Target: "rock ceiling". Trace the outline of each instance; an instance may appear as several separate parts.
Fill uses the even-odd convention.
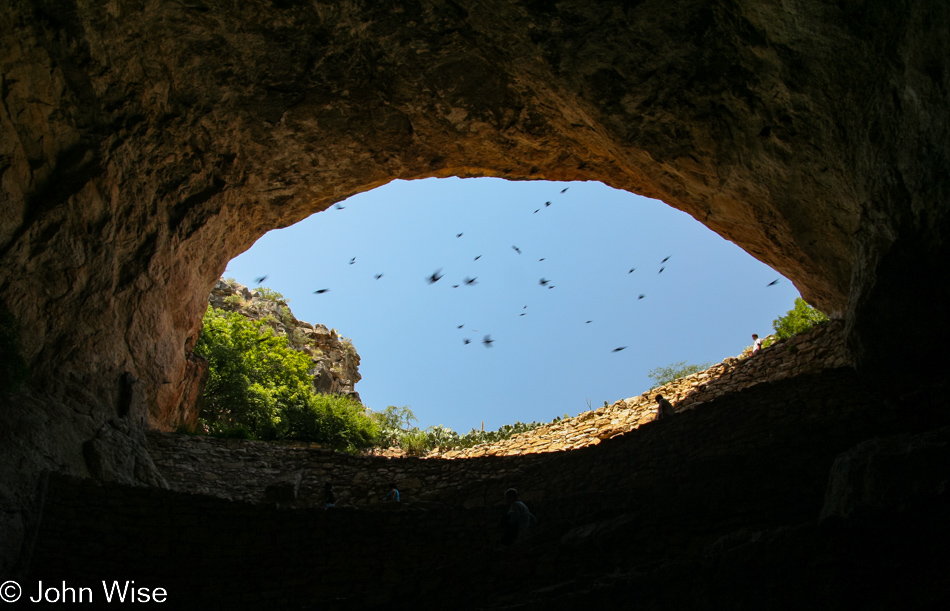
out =
[[[945,308],[950,144],[947,121],[950,8],[938,1],[896,6],[889,2],[647,0],[633,3],[581,0],[552,3],[496,1],[359,2],[188,0],[182,2],[23,0],[0,7],[0,263],[0,300],[19,325],[33,395],[82,402],[95,424],[108,417],[122,393],[121,376],[128,371],[139,382],[152,425],[171,422],[183,391],[188,350],[197,332],[208,293],[228,262],[270,229],[289,225],[355,193],[398,179],[438,176],[497,176],[513,179],[593,180],[658,199],[683,210],[791,279],[811,303],[845,322],[858,363],[874,372],[915,356],[907,342],[924,325],[935,338],[946,338]]]

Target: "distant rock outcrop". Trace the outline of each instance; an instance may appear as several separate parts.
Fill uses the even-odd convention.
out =
[[[354,386],[361,378],[358,369],[360,358],[350,339],[345,338],[323,325],[298,320],[291,311],[286,300],[272,298],[265,292],[254,290],[232,280],[221,279],[215,285],[208,301],[213,308],[238,313],[252,320],[262,320],[278,334],[287,338],[291,347],[308,355],[314,363],[310,371],[315,391],[324,394],[339,394],[361,400]]]

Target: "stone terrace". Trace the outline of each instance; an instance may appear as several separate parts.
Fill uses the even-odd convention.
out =
[[[853,592],[893,596],[867,609],[905,608],[886,585],[890,578],[931,603],[946,593],[947,552],[946,503],[922,506],[912,515],[885,518],[868,526],[818,523],[835,458],[874,436],[929,431],[949,423],[941,386],[894,399],[884,398],[847,367],[754,385],[702,406],[579,450],[458,460],[367,457],[303,449],[186,437],[182,451],[200,449],[190,464],[195,473],[214,473],[230,463],[234,471],[200,479],[203,489],[165,474],[177,491],[126,487],[50,476],[29,577],[47,580],[67,575],[73,584],[97,583],[105,575],[127,575],[143,586],[166,586],[177,595],[175,608],[263,608],[337,609],[418,608],[560,610],[585,604],[600,608],[641,608],[750,609],[852,608]],[[517,550],[499,550],[497,521],[503,510],[501,494],[515,485],[540,521],[533,537]],[[342,507],[328,512],[314,507],[315,490],[329,474],[335,478]],[[267,499],[267,487],[300,475],[297,507]],[[376,502],[391,478],[407,490],[405,503]],[[176,456],[173,435],[152,434],[153,452],[167,440],[164,463]],[[946,450],[929,454],[946,473]],[[933,554],[910,556],[923,545]],[[225,500],[245,494],[252,502]],[[920,452],[902,460],[926,459]],[[776,584],[775,576],[796,576]]]
[[[844,346],[843,325],[839,322],[828,322],[802,334],[775,343],[752,357],[728,358],[704,371],[693,374],[627,399],[516,435],[505,441],[477,446],[468,449],[431,454],[445,458],[464,458],[478,456],[515,455],[576,449],[597,444],[606,439],[629,432],[656,418],[655,394],[661,394],[673,403],[676,413],[694,409],[706,402],[756,385],[829,369],[851,366],[852,362]]]
[[[842,346],[840,324],[830,323],[772,346],[749,358],[730,358],[708,369],[652,391],[494,444],[424,458],[355,456],[323,449],[292,447],[270,443],[153,432],[148,435],[150,453],[172,489],[255,503],[289,503],[298,507],[322,507],[324,482],[333,482],[340,503],[359,507],[378,503],[391,482],[396,482],[406,500],[441,502],[473,508],[498,503],[498,489],[510,481],[523,480],[527,469],[541,468],[564,450],[577,450],[627,435],[655,420],[654,396],[658,391],[671,399],[681,417],[690,412],[715,411],[718,400],[762,385],[828,370],[846,370],[847,358]],[[544,496],[549,485],[541,478],[530,486],[528,498]],[[795,411],[784,414],[791,419],[782,426],[797,426]],[[726,438],[742,437],[739,431],[722,432]],[[636,465],[641,471],[651,463],[648,457]],[[520,456],[520,460],[502,461],[489,459]],[[754,409],[751,418],[759,418]]]

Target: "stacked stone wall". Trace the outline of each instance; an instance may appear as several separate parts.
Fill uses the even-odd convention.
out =
[[[405,500],[420,501],[461,502],[473,507],[485,504],[483,499],[460,499],[454,492],[463,480],[499,481],[524,467],[512,461],[451,461],[406,457],[394,458],[352,455],[331,450],[294,447],[264,442],[185,435],[153,431],[148,434],[150,453],[172,489],[255,503],[269,503],[268,488],[295,480],[300,474],[300,482],[292,484],[298,491],[293,505],[300,507],[321,507],[325,501],[323,489],[326,482],[332,482],[339,504],[364,507],[381,502],[391,483],[395,481]]]
[[[453,582],[444,575],[458,573],[460,559],[485,552],[488,546],[484,535],[496,524],[485,511],[442,510],[437,517],[422,509],[397,511],[291,509],[234,502],[206,496],[185,494],[153,488],[127,487],[53,475],[47,487],[43,523],[24,583],[25,596],[33,596],[37,583],[91,588],[92,608],[107,608],[101,582],[134,581],[134,588],[164,589],[166,606],[172,609],[251,608],[284,609],[341,609],[378,608],[386,603],[429,594],[431,587]]]
[[[274,502],[273,488],[291,486],[296,492],[293,504],[299,507],[319,507],[324,503],[323,484],[331,482],[341,503],[359,507],[379,503],[393,481],[407,499],[477,507],[494,504],[506,485],[529,486],[534,498],[544,498],[564,487],[576,488],[578,480],[588,485],[611,487],[596,474],[610,472],[610,465],[586,463],[575,472],[548,480],[544,477],[526,478],[526,472],[566,473],[563,461],[554,460],[567,449],[578,450],[613,440],[619,440],[655,421],[654,393],[660,392],[673,400],[678,415],[656,425],[675,429],[687,415],[705,421],[701,433],[691,432],[691,442],[705,452],[743,452],[758,443],[747,435],[751,425],[765,418],[776,420],[772,427],[798,427],[801,423],[794,402],[800,391],[790,392],[774,410],[750,406],[746,423],[716,409],[716,405],[731,397],[738,397],[760,385],[773,385],[793,377],[801,378],[832,367],[848,376],[847,357],[841,345],[841,326],[832,323],[762,350],[758,355],[743,359],[726,359],[723,363],[655,390],[489,446],[429,458],[356,456],[324,449],[288,446],[262,442],[154,432],[148,434],[150,454],[172,489],[255,503]],[[834,388],[820,385],[836,409],[854,409],[853,397],[844,397]],[[655,466],[656,458],[648,453],[633,460],[633,470],[645,473]],[[649,447],[654,435],[645,430],[637,438],[637,447]],[[806,393],[815,393],[817,381],[809,386]],[[670,443],[675,447],[682,440],[674,438]],[[731,406],[741,398],[724,402]],[[550,470],[544,465],[558,464]]]
[[[712,367],[627,399],[514,436],[508,440],[457,451],[448,451],[437,454],[445,458],[465,458],[477,456],[514,455],[575,449],[597,444],[604,440],[626,433],[656,419],[655,394],[661,394],[673,403],[676,413],[694,409],[702,404],[762,383],[776,381],[828,369],[851,366],[852,362],[844,344],[843,323],[832,321],[787,339],[779,341],[751,356],[730,357]]]
[[[153,446],[165,444],[166,458],[176,457],[177,439],[210,451],[195,455],[195,472],[211,473],[229,461],[272,461],[266,465],[243,464],[247,482],[257,478],[257,503],[214,498],[239,493],[241,481],[220,479],[191,495],[166,472],[175,490],[136,488],[51,476],[29,575],[55,584],[60,575],[79,585],[105,578],[135,579],[138,586],[167,586],[179,609],[184,592],[197,609],[223,605],[344,609],[379,608],[383,603],[482,608],[518,608],[499,598],[494,605],[473,604],[506,592],[520,592],[525,601],[539,595],[547,604],[524,608],[549,608],[552,587],[596,581],[593,593],[621,566],[639,576],[675,562],[686,578],[712,553],[749,549],[763,533],[787,533],[789,526],[816,522],[826,498],[828,475],[837,456],[870,437],[931,430],[948,422],[944,387],[931,388],[907,398],[887,399],[845,367],[754,386],[590,447],[572,451],[453,460],[365,457],[247,442],[151,434]],[[340,505],[334,509],[278,506],[264,497],[270,483],[285,482],[309,463],[315,472],[335,474]],[[503,490],[516,486],[539,521],[532,537],[516,550],[499,548]],[[765,573],[777,576],[798,565],[797,546],[803,532],[825,547],[802,552],[820,574],[827,569],[825,550],[834,550],[840,539],[823,539],[825,530],[813,528],[786,536],[788,563]],[[391,478],[405,491],[403,503],[376,503]],[[714,564],[699,582],[708,588],[719,575]],[[860,557],[860,545],[842,552],[841,558]],[[300,484],[301,503],[309,496],[308,476]],[[746,575],[749,568],[739,561],[734,576]],[[629,599],[628,590],[605,608]]]

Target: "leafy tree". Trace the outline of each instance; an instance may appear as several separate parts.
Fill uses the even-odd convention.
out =
[[[334,447],[354,450],[373,446],[379,431],[378,426],[367,414],[363,405],[351,397],[339,395],[327,395],[312,393],[311,398],[305,403],[292,403],[285,412],[287,431],[285,438],[298,440],[322,442]]]
[[[371,412],[370,417],[377,423],[378,433],[375,443],[378,447],[401,447],[403,438],[415,428],[411,422],[418,422],[416,417],[408,406],[399,407],[389,406],[381,412]]]
[[[653,369],[648,372],[648,377],[652,379],[654,383],[650,390],[663,386],[685,376],[702,371],[710,367],[712,363],[708,362],[700,364],[689,364],[685,361],[681,361],[664,366],[661,366]]]
[[[203,326],[194,351],[210,361],[209,375],[202,401],[200,420],[212,434],[271,440],[278,439],[294,439],[320,442],[335,448],[351,450],[370,446],[378,433],[378,425],[366,415],[364,406],[350,397],[318,395],[313,388],[310,370],[312,363],[308,355],[290,348],[287,338],[278,335],[262,320],[250,320],[239,314],[209,308],[204,315]]]
[[[781,316],[772,322],[773,327],[779,339],[786,339],[794,335],[808,330],[814,326],[829,320],[826,315],[807,304],[801,297],[795,299],[794,308],[787,312],[785,316]]]

